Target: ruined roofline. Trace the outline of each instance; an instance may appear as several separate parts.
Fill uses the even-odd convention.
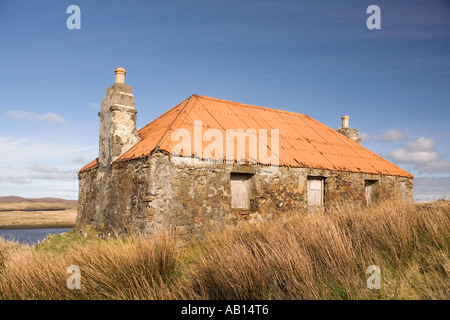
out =
[[[166,115],[174,110],[180,106],[184,103],[188,102],[190,98],[195,95],[191,95],[190,97],[184,100],[161,115],[140,129],[138,130],[138,134],[141,139],[146,138],[142,136],[142,132],[147,128],[156,122],[160,118]],[[95,159],[87,164],[79,170],[79,172],[83,172],[98,167],[98,158]],[[120,159],[122,157],[119,157],[116,161]],[[125,160],[121,160],[119,161],[123,161]]]
[[[297,168],[317,170],[323,170],[333,172],[340,172],[362,174],[366,174],[378,176],[382,177],[385,176],[402,177],[414,179],[414,175],[411,174],[410,176],[397,174],[388,174],[368,172],[361,171],[339,170],[334,170],[326,168],[318,167],[292,166],[286,165],[280,165],[277,167],[293,168]],[[140,160],[148,158],[157,152],[160,152],[168,157],[172,157],[171,153],[165,150],[155,148],[150,154],[136,158],[126,160],[118,161],[116,160],[112,165],[117,164],[117,165]],[[94,165],[85,169],[83,167],[78,173],[88,172],[94,169],[98,169],[98,165]],[[191,156],[190,159],[196,159],[207,162],[210,165],[214,165],[214,161],[210,159],[200,159],[195,156]],[[242,165],[256,165],[266,167],[270,167],[270,165],[258,162],[253,164],[245,163],[240,164]],[[225,159],[224,161],[215,164],[220,165],[226,164],[233,165],[239,165],[239,163],[227,163]],[[96,159],[92,162],[94,162],[98,159]]]
[[[193,94],[139,130],[138,134],[141,140],[113,162],[124,162],[149,156],[156,150],[172,152],[174,142],[168,138],[170,133],[179,128],[193,128],[191,122],[195,119],[204,123],[206,128],[216,128],[226,135],[226,129],[249,128],[270,130],[274,128],[280,128],[280,144],[279,165],[285,167],[312,168],[343,172],[351,172],[408,177],[412,179],[413,175],[341,134],[335,130],[304,114],[251,105],[215,98]],[[97,160],[94,160],[79,171],[82,172],[97,166]],[[259,165],[268,165],[259,161]],[[247,153],[245,159],[249,158]]]
[[[213,97],[202,95],[196,94],[194,94],[190,97],[194,97],[209,100],[220,102],[227,104],[231,104],[238,105],[238,106],[252,109],[258,109],[268,111],[275,111],[278,113],[283,113],[293,115],[299,115],[312,119],[309,115],[301,113],[290,111],[285,110],[273,107],[266,107],[254,105],[228,100]]]

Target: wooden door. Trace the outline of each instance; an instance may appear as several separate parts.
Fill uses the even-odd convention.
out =
[[[247,181],[248,177],[238,175],[236,176],[231,176],[231,202],[232,208],[239,209],[247,209],[249,203]]]
[[[365,194],[366,204],[368,205],[372,204],[377,200],[378,194],[378,181],[374,180],[366,180],[365,183]]]
[[[309,213],[311,209],[318,208],[316,209],[322,208],[323,202],[323,185],[324,185],[323,181],[324,179],[319,177],[315,178],[316,177],[310,177],[312,178],[308,178],[308,188],[307,192],[308,204],[308,211]]]

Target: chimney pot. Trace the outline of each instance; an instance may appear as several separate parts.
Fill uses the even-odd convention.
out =
[[[115,69],[115,84],[120,83],[124,84],[125,77],[126,71],[124,68],[121,68],[119,67]]]
[[[349,116],[347,115],[343,115],[341,119],[342,119],[342,128],[348,128],[349,126]]]

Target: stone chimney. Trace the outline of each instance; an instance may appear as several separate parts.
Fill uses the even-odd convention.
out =
[[[360,144],[361,144],[361,139],[359,136],[359,134],[357,129],[351,128],[349,126],[349,117],[348,115],[344,115],[341,117],[342,121],[342,126],[341,128],[336,130],[337,131],[345,136],[350,139]]]
[[[349,116],[347,115],[345,115],[341,117],[342,121],[342,128],[348,128],[349,126]]]
[[[131,86],[125,84],[125,78],[126,70],[123,68],[115,68],[115,84],[110,87],[106,90],[106,96],[102,101],[101,110],[99,114],[100,120],[99,160],[99,171],[109,171],[113,162],[137,143],[139,140],[136,127],[136,110]]]

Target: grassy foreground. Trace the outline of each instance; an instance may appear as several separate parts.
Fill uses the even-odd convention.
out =
[[[430,205],[417,205],[400,202],[391,202],[358,211],[348,206],[337,206],[327,215],[293,215],[274,221],[224,231],[180,249],[176,248],[176,238],[163,232],[155,240],[138,236],[121,239],[100,240],[93,235],[83,238],[71,233],[54,236],[34,248],[0,241],[0,299],[450,299],[450,205],[446,203]],[[381,289],[368,290],[366,285],[369,275],[365,272],[369,265],[378,265],[381,271]],[[66,283],[68,277],[67,268],[75,264],[81,269],[81,289],[68,290]]]

